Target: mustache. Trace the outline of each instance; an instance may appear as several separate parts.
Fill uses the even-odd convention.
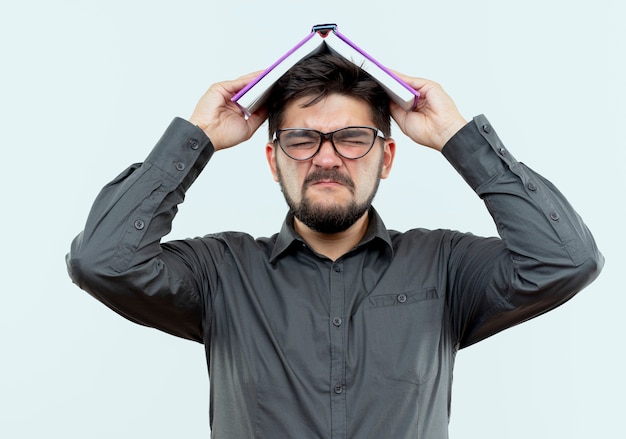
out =
[[[303,186],[305,187],[309,185],[324,181],[333,181],[344,185],[351,189],[354,189],[354,183],[349,176],[341,173],[335,169],[328,170],[318,170],[312,173],[305,178]]]

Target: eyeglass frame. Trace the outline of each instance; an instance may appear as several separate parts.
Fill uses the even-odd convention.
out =
[[[378,137],[382,138],[384,140],[386,139],[385,135],[380,129],[370,126],[354,125],[356,126],[347,126],[328,132],[324,132],[310,128],[289,128],[279,129],[275,131],[272,138],[272,142],[277,143],[282,151],[290,158],[297,161],[305,161],[310,160],[318,154],[325,140],[329,140],[336,154],[345,159],[352,160],[357,160],[364,157],[366,155],[371,151]],[[347,157],[340,153],[335,144],[333,137],[335,133],[344,130],[351,128],[365,128],[373,130],[375,133],[372,143],[366,151],[361,155],[357,157]],[[318,133],[320,136],[320,142],[315,152],[310,157],[302,159],[292,157],[283,147],[278,137],[279,133],[287,131],[296,131],[301,130]]]

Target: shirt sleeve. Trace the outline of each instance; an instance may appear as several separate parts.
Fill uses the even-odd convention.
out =
[[[459,235],[453,244],[448,270],[449,284],[448,299],[452,323],[461,347],[470,345],[504,329],[553,309],[568,300],[598,276],[604,261],[589,230],[562,194],[547,180],[516,160],[503,144],[487,119],[480,115],[462,129],[445,145],[442,153],[472,188],[484,201],[496,225],[501,239],[477,239],[469,235]]]
[[[174,254],[167,255],[168,261],[164,262],[164,249],[159,242],[171,229],[171,223],[177,211],[177,205],[183,201],[186,191],[197,177],[213,154],[214,148],[202,130],[183,119],[177,118],[170,125],[145,162],[133,165],[102,189],[92,207],[84,229],[72,242],[66,261],[70,276],[77,285],[120,314],[137,323],[157,328],[174,335],[202,342],[203,297],[189,267]]]

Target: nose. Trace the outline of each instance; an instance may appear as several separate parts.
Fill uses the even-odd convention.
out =
[[[313,164],[320,167],[328,169],[341,166],[342,162],[342,158],[339,156],[329,138],[325,138],[322,142],[320,149],[317,154],[313,158]]]

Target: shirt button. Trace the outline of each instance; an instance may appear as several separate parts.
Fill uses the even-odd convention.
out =
[[[554,221],[560,220],[559,219],[560,217],[558,213],[557,212],[553,212],[551,213],[550,214],[550,218]]]
[[[336,384],[333,389],[335,394],[341,394],[343,391],[343,386],[340,384]]]
[[[482,126],[483,133],[484,132],[488,134],[492,132],[492,127],[490,125],[486,124]]]
[[[332,322],[334,326],[339,327],[342,325],[342,319],[340,317],[337,317],[333,318]]]
[[[185,168],[185,164],[182,162],[175,162],[174,164],[176,169],[179,171],[183,171]]]
[[[188,141],[188,145],[191,149],[196,150],[199,148],[199,143],[197,139],[191,139]]]
[[[505,148],[500,148],[499,151],[500,155],[504,157],[507,153]]]
[[[333,268],[335,272],[339,273],[340,271],[341,273],[343,268],[341,264],[335,264]]]
[[[404,294],[399,294],[397,297],[397,301],[400,303],[405,303],[407,299],[407,296]]]
[[[537,186],[533,182],[529,182],[527,186],[530,191],[535,191],[537,190]]]
[[[145,225],[145,222],[142,220],[138,219],[134,221],[134,227],[138,230],[140,230],[144,229]]]

